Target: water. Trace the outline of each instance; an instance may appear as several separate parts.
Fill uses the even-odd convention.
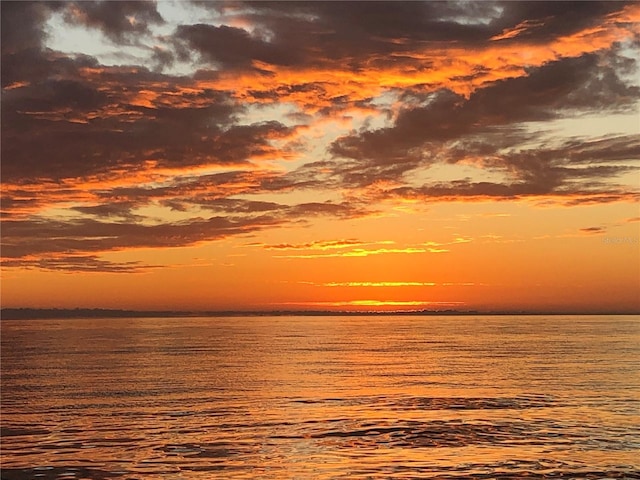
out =
[[[284,317],[2,321],[2,431],[1,454],[2,479],[101,479],[316,478],[561,479],[640,478],[640,317],[397,317]]]

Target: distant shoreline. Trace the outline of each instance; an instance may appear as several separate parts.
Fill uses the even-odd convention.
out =
[[[70,319],[155,318],[204,317],[237,317],[250,316],[254,317],[275,316],[459,316],[526,315],[535,316],[546,315],[550,316],[569,315],[640,315],[640,311],[602,311],[598,312],[548,311],[515,311],[435,310],[366,311],[298,310],[264,310],[242,311],[238,310],[220,311],[183,311],[163,310],[157,311],[90,308],[77,308],[73,309],[53,308],[2,308],[0,312],[0,320],[61,319]]]

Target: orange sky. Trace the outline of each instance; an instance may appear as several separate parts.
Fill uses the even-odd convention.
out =
[[[2,306],[223,310],[413,310],[640,311],[640,151],[639,74],[640,4],[611,2],[469,2],[353,2],[253,3],[2,2]]]

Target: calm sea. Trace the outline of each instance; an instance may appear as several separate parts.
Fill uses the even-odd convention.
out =
[[[626,316],[374,317],[291,317],[114,319],[2,321],[1,479],[152,479],[266,478],[307,479],[423,478],[454,479],[563,479],[640,478],[640,318]]]

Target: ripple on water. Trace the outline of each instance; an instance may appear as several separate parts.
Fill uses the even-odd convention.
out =
[[[584,318],[563,321],[541,318],[372,319],[346,318],[282,319],[197,319],[117,321],[117,329],[104,322],[81,321],[2,324],[2,435],[0,463],[2,480],[44,479],[149,480],[230,478],[371,479],[395,478],[535,480],[640,479],[640,384],[636,373],[640,364],[640,324],[637,320]],[[96,342],[106,325],[115,337],[111,342]],[[82,344],[81,358],[72,351]],[[586,351],[592,362],[585,371]],[[573,348],[560,348],[569,341]]]

